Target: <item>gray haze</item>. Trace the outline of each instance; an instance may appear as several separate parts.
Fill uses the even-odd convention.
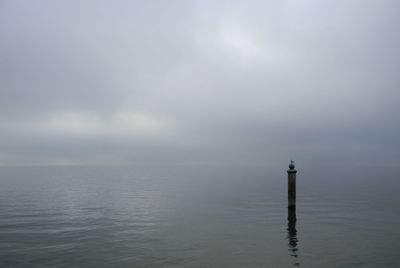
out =
[[[115,1],[2,1],[0,5],[0,165],[118,165],[122,164],[237,165],[280,165],[292,158],[305,164],[400,166],[400,127],[398,102],[400,97],[400,32],[399,1],[366,0],[320,1]]]

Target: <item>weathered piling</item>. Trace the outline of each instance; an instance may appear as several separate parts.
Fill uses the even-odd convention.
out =
[[[296,175],[297,171],[295,168],[294,162],[292,159],[291,162],[287,171],[288,175],[288,208],[291,209],[295,209],[296,207]]]

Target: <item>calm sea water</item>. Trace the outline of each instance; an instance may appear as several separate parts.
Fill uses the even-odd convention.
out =
[[[295,266],[314,267],[400,267],[400,253],[397,247],[400,237],[400,182],[395,170],[379,169],[363,169],[339,172],[324,170],[317,172],[301,169],[298,174],[297,212],[289,214],[287,208],[287,180],[285,167],[280,171],[244,169],[198,170],[181,170],[166,167],[162,170],[129,168],[0,168],[0,267],[291,267]]]

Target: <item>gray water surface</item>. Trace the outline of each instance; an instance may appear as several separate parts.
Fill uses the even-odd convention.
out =
[[[231,170],[215,171],[154,172],[132,168],[81,167],[77,168],[37,168],[0,168],[0,267],[291,267],[295,266],[312,267],[400,267],[400,255],[397,246],[400,236],[399,183],[393,171],[382,174],[382,170],[373,170],[364,174],[353,172],[330,173],[327,177],[324,172],[298,171],[297,211],[288,215],[287,204],[286,174],[284,169],[279,173],[266,170]]]

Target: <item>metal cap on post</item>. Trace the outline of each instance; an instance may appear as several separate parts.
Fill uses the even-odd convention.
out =
[[[294,162],[292,159],[291,162],[287,171],[288,175],[288,208],[293,209],[295,209],[296,205],[296,175],[297,171],[295,168]]]

